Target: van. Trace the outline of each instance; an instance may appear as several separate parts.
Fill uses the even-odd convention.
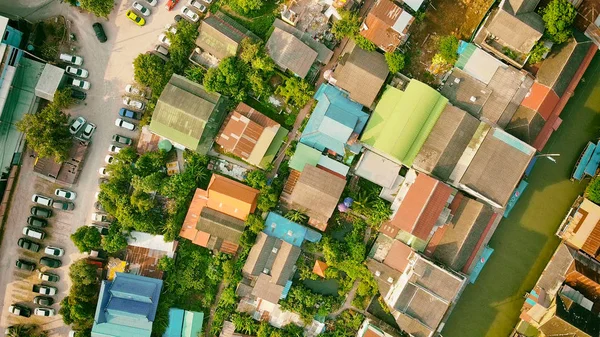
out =
[[[41,240],[45,238],[46,234],[44,231],[27,226],[23,228],[23,235],[24,235],[37,239]]]

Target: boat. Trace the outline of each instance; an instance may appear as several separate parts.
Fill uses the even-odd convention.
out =
[[[596,144],[589,141],[584,150],[580,156],[576,164],[573,172],[571,178],[572,181],[575,180],[579,181],[583,179],[586,168],[592,157],[596,149]]]

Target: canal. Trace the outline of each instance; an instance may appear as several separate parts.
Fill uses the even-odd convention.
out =
[[[563,122],[558,131],[554,133],[545,148],[543,153],[560,153],[556,164],[544,158],[539,158],[529,178],[529,185],[508,218],[502,220],[489,244],[495,251],[487,263],[475,284],[467,287],[442,332],[443,337],[507,337],[517,322],[525,292],[531,290],[560,241],[554,234],[574,199],[583,192],[587,181],[581,183],[569,181],[573,167],[587,142],[600,137],[600,58],[597,54],[561,115]]]

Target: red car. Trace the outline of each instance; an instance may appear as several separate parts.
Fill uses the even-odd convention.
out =
[[[171,10],[173,9],[178,2],[180,0],[169,0],[166,5],[166,9],[170,11]]]

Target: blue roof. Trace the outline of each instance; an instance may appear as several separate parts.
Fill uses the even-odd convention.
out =
[[[350,137],[353,133],[360,134],[364,128],[368,119],[368,114],[362,111],[362,105],[352,101],[348,98],[346,94],[337,88],[328,84],[322,84],[313,97],[317,100],[317,105],[313,111],[310,118],[300,139],[300,142],[319,150],[329,149],[339,154],[344,155],[346,149],[355,152],[360,151],[360,146],[350,146],[346,144]]]
[[[306,227],[296,223],[276,213],[269,212],[265,222],[265,228],[263,232],[271,236],[278,238],[295,246],[300,247],[305,239],[310,239],[311,242],[319,242],[322,235]]]
[[[165,332],[162,337],[182,337],[182,329],[184,317],[184,310],[177,308],[171,308],[169,311],[169,324]]]
[[[113,281],[103,281],[101,287],[92,330],[92,337],[147,337],[151,336],[152,326],[158,304],[163,281],[158,279],[124,273],[117,273]]]

